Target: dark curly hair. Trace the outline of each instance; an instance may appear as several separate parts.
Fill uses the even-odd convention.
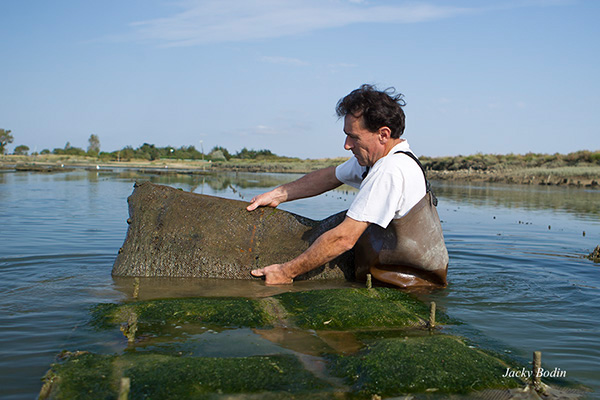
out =
[[[374,85],[364,84],[337,102],[336,109],[336,113],[340,118],[350,114],[357,118],[363,117],[363,123],[365,128],[372,132],[376,132],[381,127],[386,126],[391,129],[391,138],[398,138],[404,133],[405,125],[405,115],[402,107],[406,105],[401,93],[396,94],[396,90],[392,87],[388,88],[383,91],[379,91]]]

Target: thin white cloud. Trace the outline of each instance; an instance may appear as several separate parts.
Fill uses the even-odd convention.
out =
[[[234,130],[236,131],[227,132],[228,135],[236,135],[244,137],[261,136],[268,136],[281,135],[286,133],[286,132],[271,126],[263,125],[256,125],[258,126]]]
[[[259,135],[277,135],[281,133],[280,131],[275,128],[269,126],[263,125],[257,125],[252,131],[254,134]]]
[[[264,62],[275,64],[285,65],[298,66],[305,66],[309,65],[309,63],[305,61],[299,59],[286,57],[276,56],[264,56],[260,58]]]
[[[391,23],[402,24],[426,22],[451,18],[463,15],[528,7],[541,7],[573,4],[576,0],[497,0],[486,2],[467,2],[475,6],[455,6],[450,3],[466,3],[464,2],[432,0],[425,2],[412,0],[387,2],[358,0],[183,0],[174,4],[181,10],[170,16],[131,23],[132,35],[120,39],[147,41],[164,46],[190,46],[213,43],[248,41],[302,34],[318,30],[335,28],[362,23]]]
[[[358,23],[415,23],[443,19],[473,12],[475,9],[412,2],[388,5],[373,5],[365,2],[349,0],[219,0],[189,0],[180,4],[183,10],[172,16],[131,23],[135,38],[139,40],[147,40],[167,46],[190,46],[211,43],[245,41],[301,34],[317,30],[340,27]]]

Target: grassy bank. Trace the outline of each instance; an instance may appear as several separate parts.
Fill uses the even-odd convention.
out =
[[[564,155],[559,153],[551,155],[532,153],[521,155],[500,155],[478,154],[467,156],[443,157],[434,158],[424,157],[420,158],[428,172],[429,179],[445,180],[478,181],[526,184],[555,185],[566,185],[588,187],[597,187],[600,180],[600,151],[580,151]]]
[[[563,185],[583,187],[598,187],[600,180],[600,166],[595,166],[570,166],[551,168],[538,167],[528,168],[519,168],[499,170],[465,170],[449,171],[445,170],[441,171],[428,170],[428,178],[432,180],[466,181],[475,182],[509,183],[533,185]]]
[[[567,185],[585,187],[597,187],[600,180],[600,151],[580,151],[564,155],[558,154],[553,155],[530,153],[523,155],[500,155],[478,154],[467,156],[441,157],[420,157],[430,180],[447,180],[552,185]],[[5,155],[0,157],[0,168],[13,168],[18,165],[27,166],[47,166],[82,167],[127,168],[186,170],[262,172],[299,173],[306,173],[319,169],[340,164],[348,158],[302,159],[276,156],[251,159],[232,158],[227,161],[217,161],[161,159],[151,161],[143,159],[132,159],[128,161],[105,161],[94,157],[66,155],[47,154],[34,156]]]

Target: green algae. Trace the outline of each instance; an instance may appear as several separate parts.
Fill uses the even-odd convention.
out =
[[[113,382],[112,375],[112,364],[116,357],[112,355],[98,355],[87,353],[68,358],[64,361],[53,365],[44,378],[46,383],[39,397],[42,400],[49,398],[60,400],[65,399],[71,399],[75,400],[84,399],[112,399],[116,398],[115,393],[119,385]]]
[[[134,315],[138,324],[159,325],[191,323],[222,327],[261,327],[270,326],[271,318],[264,310],[257,301],[243,298],[180,298],[178,299],[164,299],[132,302],[123,304],[114,304],[110,303],[100,304],[92,309],[91,325],[101,329],[110,328],[128,321]]]
[[[210,393],[249,393],[266,391],[299,392],[322,389],[328,386],[304,369],[295,356],[276,355],[239,358],[177,358],[165,356],[154,356],[146,357],[124,372],[132,381],[132,399],[136,395],[148,398],[191,398]]]
[[[424,327],[429,316],[429,308],[424,304],[408,294],[394,289],[386,288],[374,289],[331,289],[281,294],[274,297],[280,301],[287,311],[296,325],[302,328],[320,330],[349,330]],[[447,321],[447,317],[438,312],[438,322]]]
[[[193,323],[222,328],[239,327],[269,327],[277,320],[285,319],[287,324],[289,318],[298,327],[307,329],[328,330],[392,329],[397,328],[424,327],[429,316],[429,308],[410,295],[390,288],[363,289],[349,289],[345,288],[283,293],[268,299],[256,300],[241,298],[191,298],[138,301],[121,304],[99,304],[92,309],[91,325],[103,329],[110,328],[130,321],[134,318],[137,324],[160,326],[162,331],[175,324]],[[438,311],[437,322],[443,323],[449,319],[442,313]]]
[[[332,373],[345,379],[355,392],[370,394],[377,394],[385,396],[394,396],[411,393],[466,393],[484,389],[497,388],[510,388],[522,386],[523,382],[515,379],[502,377],[509,365],[493,355],[478,349],[469,347],[458,338],[440,334],[426,336],[386,339],[375,342],[354,355],[333,357],[330,366]]]
[[[463,339],[419,328],[426,328],[430,308],[409,294],[390,288],[360,289],[343,288],[284,293],[264,299],[226,298],[191,298],[138,301],[121,304],[100,304],[93,308],[91,324],[98,328],[139,328],[142,334],[153,331],[154,337],[131,340],[124,355],[99,355],[78,353],[53,366],[47,375],[45,387],[51,398],[116,398],[121,377],[131,378],[130,399],[219,398],[229,395],[252,399],[311,398],[369,398],[374,394],[385,396],[416,394],[421,397],[469,393],[477,390],[523,386],[522,381],[502,377],[508,368],[519,369],[512,360],[465,344]],[[194,350],[202,339],[197,335],[209,327],[215,329],[244,328],[248,333],[272,342],[274,347],[253,352],[218,350],[219,346],[236,347],[222,341],[214,351],[206,353]],[[298,335],[289,335],[293,331],[323,339],[327,346],[311,353],[308,342],[296,341]],[[437,323],[454,323],[438,310]],[[277,346],[295,351],[299,358],[287,351],[278,355]],[[306,354],[314,358],[307,365]],[[175,329],[180,332],[184,334],[176,338]]]
[[[70,358],[63,363],[55,364],[49,374],[58,379],[58,384],[50,392],[50,399],[113,399],[117,398],[120,377],[128,377],[132,381],[128,399],[204,399],[228,394],[280,392],[284,394],[307,394],[317,391],[329,390],[330,386],[304,369],[302,365],[295,356],[283,355],[232,358],[180,357],[152,354],[128,354],[121,356],[109,356],[89,353]]]

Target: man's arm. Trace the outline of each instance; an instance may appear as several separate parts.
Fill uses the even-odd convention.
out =
[[[276,264],[268,266],[264,268],[251,271],[252,275],[258,277],[265,276],[266,284],[289,284],[293,282],[293,278],[316,268],[330,261],[345,252],[353,248],[357,241],[368,226],[369,222],[363,222],[354,220],[347,216],[341,224],[323,234],[304,252],[294,259],[283,264]]]
[[[312,172],[295,181],[280,186],[270,191],[254,197],[251,201],[251,204],[246,208],[249,212],[261,206],[266,206],[275,207],[284,202],[318,195],[335,188],[343,184],[336,178],[335,171],[335,167],[333,166]]]

